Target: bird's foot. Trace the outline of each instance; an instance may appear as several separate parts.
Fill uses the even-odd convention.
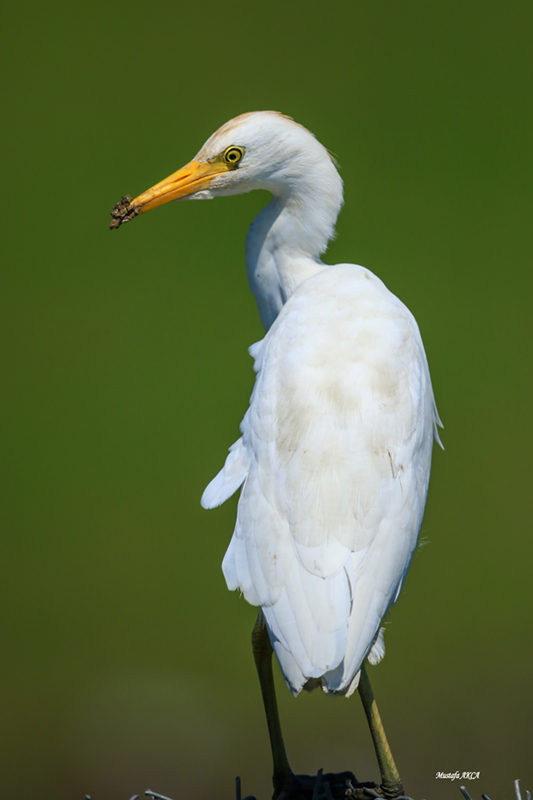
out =
[[[383,779],[382,783],[376,790],[364,792],[368,800],[394,800],[398,800],[405,797],[403,786],[400,781],[390,780]]]
[[[314,776],[292,774],[285,779],[282,785],[275,788],[273,800],[364,800],[370,800],[364,793],[365,788],[378,792],[380,788],[374,782],[367,782],[359,783],[352,772],[332,773],[324,773],[320,769],[318,774]]]

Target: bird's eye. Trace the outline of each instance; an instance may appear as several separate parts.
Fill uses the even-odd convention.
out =
[[[225,163],[232,167],[236,167],[242,159],[244,155],[244,148],[237,146],[230,146],[224,151],[223,158]]]

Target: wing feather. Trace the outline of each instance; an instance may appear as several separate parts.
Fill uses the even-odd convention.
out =
[[[201,501],[206,508],[221,503],[243,484],[234,534],[222,566],[229,588],[240,588],[249,602],[262,607],[274,648],[289,687],[296,694],[309,679],[321,679],[325,691],[349,693],[362,662],[379,640],[381,619],[400,591],[415,547],[427,493],[432,442],[437,420],[428,368],[418,328],[409,310],[369,271],[349,264],[328,268],[301,285],[289,299],[263,341],[252,347],[257,375],[249,409],[241,426],[243,437],[232,447],[224,468],[208,487]]]

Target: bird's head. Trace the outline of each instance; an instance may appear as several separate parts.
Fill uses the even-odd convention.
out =
[[[327,151],[307,129],[282,114],[270,111],[246,113],[226,123],[209,138],[192,161],[165,179],[132,200],[128,197],[115,207],[110,227],[114,228],[137,215],[171,201],[183,199],[207,199],[217,196],[245,193],[254,189],[265,189],[279,196],[300,194],[302,189],[315,195],[342,194],[342,182]]]

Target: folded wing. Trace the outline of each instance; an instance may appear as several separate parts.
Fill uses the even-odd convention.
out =
[[[320,682],[325,690],[347,694],[354,687],[362,661],[372,650],[375,661],[384,653],[379,624],[390,605],[397,600],[416,542],[426,499],[433,436],[437,419],[426,360],[417,325],[409,311],[368,271],[350,264],[328,268],[303,284],[291,297],[263,341],[251,349],[256,361],[257,378],[249,409],[241,426],[243,436],[231,449],[224,468],[205,490],[201,503],[208,508],[222,503],[242,485],[234,534],[222,565],[229,589],[240,588],[248,602],[262,607],[274,648],[289,687],[294,693]]]

